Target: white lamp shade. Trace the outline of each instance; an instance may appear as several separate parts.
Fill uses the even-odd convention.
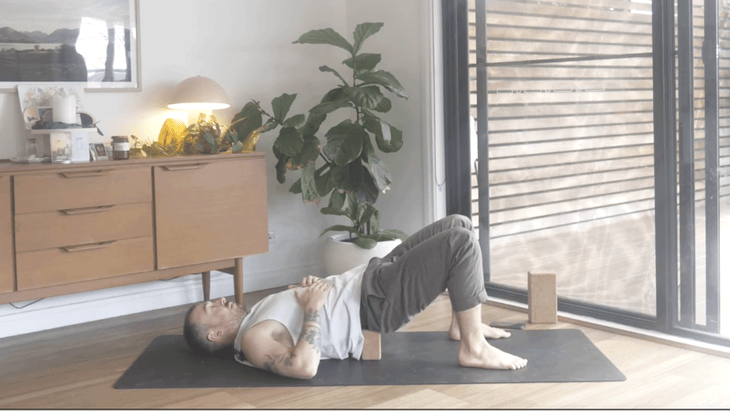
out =
[[[183,110],[197,109],[204,110],[209,110],[224,109],[230,107],[227,96],[223,88],[215,81],[206,77],[198,76],[186,79],[177,86],[173,92],[173,96],[172,103],[168,105],[169,108]]]

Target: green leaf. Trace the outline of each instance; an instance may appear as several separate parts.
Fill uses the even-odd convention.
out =
[[[348,194],[347,197],[348,206],[347,210],[350,214],[350,218],[354,221],[357,220],[357,216],[358,204],[355,198],[352,194]]]
[[[322,97],[321,103],[330,102],[340,100],[345,100],[348,98],[345,94],[342,86],[338,86],[338,87],[327,92],[323,98]]]
[[[349,85],[345,79],[335,70],[327,66],[320,66],[319,69],[322,72],[331,72],[341,80],[345,86],[349,86]]]
[[[373,70],[381,60],[381,54],[364,53],[359,55],[354,58],[349,58],[341,62],[346,65],[352,69],[356,71],[356,75],[364,72]]]
[[[304,143],[300,151],[296,156],[292,157],[292,165],[297,168],[303,167],[310,163],[315,161],[319,155],[320,151],[320,141],[314,136],[304,136]]]
[[[282,153],[290,157],[294,157],[298,155],[304,146],[304,140],[299,130],[289,127],[285,127],[281,129],[280,134],[273,145]]]
[[[357,231],[354,227],[342,225],[334,225],[327,228],[321,232],[320,237],[327,233],[327,232],[334,231],[342,231],[349,232],[355,234],[357,233]]]
[[[228,141],[233,144],[237,143],[239,141],[238,138],[237,133],[233,128],[229,128],[225,134],[224,138]]]
[[[236,141],[233,145],[231,149],[232,153],[237,153],[242,152],[243,148],[242,142]]]
[[[355,87],[349,87],[345,89],[345,92],[358,106],[370,109],[374,109],[378,107],[384,97],[378,86],[368,86],[366,87],[359,86]]]
[[[387,170],[384,163],[373,153],[368,153],[365,164],[373,180],[375,185],[380,192],[385,193],[389,190],[392,182],[391,176]]]
[[[301,194],[302,192],[302,181],[300,177],[295,183],[293,183],[289,190],[290,193],[297,194]]]
[[[366,172],[363,175],[359,185],[357,189],[351,194],[355,199],[359,203],[364,203],[373,204],[376,202],[379,195],[379,191],[377,187],[376,187],[370,174]]]
[[[388,230],[383,230],[378,233],[381,234],[385,234],[383,235],[393,236],[402,240],[402,241],[406,241],[409,237],[409,235],[408,235],[402,231],[394,229],[390,229]]]
[[[297,94],[292,94],[292,95],[284,93],[280,96],[273,99],[272,104],[273,116],[276,122],[280,123],[284,122],[288,112],[297,96]]]
[[[358,204],[357,207],[356,221],[358,222],[358,226],[359,225],[361,224],[359,223],[362,218],[362,216],[366,209],[367,204]]]
[[[358,237],[353,243],[363,249],[370,249],[374,248],[377,244],[377,241],[373,239],[369,238],[362,237]]]
[[[337,110],[341,108],[347,107],[351,107],[351,102],[348,100],[336,100],[334,101],[321,103],[309,110],[311,114],[322,115],[326,115]]]
[[[206,132],[204,135],[205,140],[210,144],[211,149],[211,153],[214,153],[218,151],[217,148],[217,143],[214,137],[211,133]]]
[[[353,55],[357,54],[361,47],[363,43],[367,38],[376,33],[383,27],[384,23],[363,23],[356,26],[354,33],[354,42],[352,48],[352,53]]]
[[[364,128],[374,134],[376,138],[377,145],[380,150],[386,153],[397,152],[403,145],[403,141],[402,132],[381,119],[377,117],[365,114]]]
[[[318,202],[319,198],[316,185],[315,176],[315,171],[316,171],[314,163],[310,163],[302,169],[301,181],[302,195],[304,203],[312,201]]]
[[[295,45],[296,43],[303,44],[326,44],[336,46],[344,49],[353,54],[353,49],[351,44],[343,37],[332,29],[327,27],[326,29],[312,30],[302,35],[298,40],[293,42]]]
[[[304,125],[299,128],[300,132],[305,136],[309,135],[313,135],[317,133],[321,125],[327,117],[326,114],[318,114],[310,113]]]
[[[257,106],[253,103],[249,101],[240,112],[235,115],[229,128],[229,130],[234,130],[236,133],[236,141],[242,141],[247,137],[255,130],[262,126],[262,115]]]
[[[362,80],[364,85],[371,84],[375,84],[380,85],[399,96],[406,99],[409,97],[402,86],[392,74],[386,71],[380,70],[376,71],[370,71],[357,75],[357,79]]]
[[[327,92],[318,106],[316,106],[309,110],[311,114],[325,115],[340,108],[347,107],[351,107],[351,103],[344,91],[344,87],[340,86]]]
[[[370,135],[368,134],[367,138],[365,138],[363,144],[364,142],[361,157],[365,163],[366,162],[370,155],[375,155],[375,150],[370,139]]]
[[[390,111],[392,107],[392,105],[391,100],[383,96],[381,101],[380,102],[377,107],[374,108],[374,110],[382,113],[386,113]]]
[[[329,173],[328,173],[320,177],[315,177],[315,181],[317,185],[317,191],[320,198],[327,196],[333,189],[333,185],[331,181]]]
[[[231,125],[235,124],[235,123],[258,113],[259,115],[262,114],[254,102],[250,102],[245,105],[240,112],[235,115],[231,121]]]
[[[338,190],[334,190],[330,196],[328,207],[334,209],[341,210],[344,204],[346,197],[345,193]]]
[[[347,212],[343,210],[330,207],[325,207],[320,210],[322,214],[326,215],[347,216],[348,214]]]
[[[342,167],[340,166],[334,165],[331,170],[331,177],[333,184],[334,188],[348,192],[355,191],[356,187],[351,180],[350,175],[350,165]]]
[[[333,189],[333,185],[329,171],[323,173],[322,171],[329,168],[329,165],[326,165],[321,168],[315,173],[315,180],[318,194],[320,198],[328,195]]]
[[[363,145],[363,139],[367,137],[367,134],[358,123],[353,124],[350,120],[345,120],[328,131],[326,135],[328,141],[322,151],[336,164],[342,166],[354,161],[360,155]]]
[[[300,114],[293,116],[283,122],[283,126],[285,127],[289,127],[298,128],[305,124],[306,116],[303,114]]]
[[[275,167],[277,174],[277,181],[281,184],[285,183],[286,164],[288,160],[288,157],[284,156],[282,156],[278,161]],[[236,143],[239,144],[241,143]]]
[[[371,228],[371,233],[377,233],[379,232],[380,222],[380,214],[379,210],[378,210],[373,207],[374,208],[374,212],[370,220]]]
[[[377,241],[391,241],[397,239],[397,237],[393,235],[384,234],[380,233],[374,234],[368,237],[375,239]]]
[[[272,146],[272,151],[277,159],[278,160],[282,158],[283,157],[287,157],[279,151],[275,146]]]
[[[363,211],[364,209],[363,213],[359,218],[359,224],[362,226],[366,225],[370,220],[373,215],[377,210],[377,209],[370,204],[364,204]]]

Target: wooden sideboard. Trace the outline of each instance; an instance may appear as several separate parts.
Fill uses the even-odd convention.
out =
[[[267,188],[264,153],[206,155],[70,164],[16,164],[0,161],[0,303],[14,302],[169,278],[202,272],[205,297],[209,296],[210,271],[233,268],[235,300],[242,303],[243,289],[242,256],[268,252]]]

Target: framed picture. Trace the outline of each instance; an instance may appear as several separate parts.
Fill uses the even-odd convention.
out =
[[[110,160],[110,154],[103,143],[90,143],[89,145],[91,157],[91,161],[95,161]]]
[[[140,73],[138,24],[139,20],[138,0],[69,0],[61,2],[57,0],[3,0],[0,9],[0,70],[0,91],[15,91],[16,86],[29,83],[67,84],[84,87],[88,90],[141,90]]]

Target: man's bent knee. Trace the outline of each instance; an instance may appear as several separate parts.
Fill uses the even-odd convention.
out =
[[[468,228],[464,227],[455,227],[448,230],[454,244],[461,246],[478,246],[478,240],[474,231]]]
[[[471,219],[465,216],[457,214],[453,214],[446,217],[442,220],[446,223],[448,227],[452,228],[456,228],[460,227],[465,228],[469,230],[473,230],[473,225]]]

